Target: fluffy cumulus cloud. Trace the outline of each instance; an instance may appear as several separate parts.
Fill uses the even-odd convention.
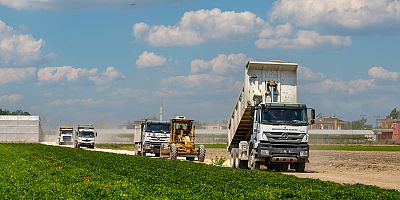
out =
[[[151,52],[144,51],[141,55],[140,54],[137,60],[136,59],[136,64],[138,68],[147,68],[161,66],[165,64],[167,60],[164,56],[160,55],[156,55],[155,53]]]
[[[364,29],[372,28],[376,29],[387,28],[387,29],[398,28],[400,24],[400,1],[396,0],[338,0],[334,1],[306,0],[298,0],[294,1],[290,0],[279,0],[274,5],[270,13],[271,19],[276,20],[275,19],[294,22],[303,27],[332,27],[341,28],[349,30]]]
[[[99,105],[104,103],[104,100],[100,100],[89,98],[85,98],[87,99],[57,99],[53,101],[50,102],[49,105],[54,106],[63,106],[65,105],[70,106],[79,105],[86,106],[90,106]]]
[[[76,81],[80,79],[86,78],[93,82],[96,87],[103,87],[117,80],[124,78],[123,74],[119,72],[116,68],[111,66],[106,68],[105,72],[101,72],[96,68],[89,68],[91,69],[68,66],[63,66],[61,67],[48,67],[42,68],[38,70],[37,75],[39,82],[44,83],[48,83],[52,82],[55,83],[57,82],[62,83],[66,81],[69,82]]]
[[[244,65],[251,59],[242,53],[239,54],[232,54],[228,55],[222,54],[217,55],[217,56],[209,61],[207,61],[200,59],[196,59],[191,62],[191,69],[192,73],[196,73],[196,74],[210,71],[216,74],[223,74],[227,72],[236,72],[242,69],[243,69]]]
[[[323,81],[322,82],[314,83],[303,86],[305,92],[314,93],[331,93],[333,92],[346,93],[351,95],[360,92],[362,92],[375,87],[375,80],[373,79],[360,79],[347,81],[341,80],[335,80],[327,79]]]
[[[231,55],[220,54],[208,61],[200,59],[196,59],[191,62],[191,73],[187,75],[175,76],[169,77],[162,79],[160,83],[162,90],[158,92],[158,96],[177,96],[207,94],[218,95],[230,93],[233,91],[239,91],[242,86],[242,82],[238,80],[243,76],[237,76],[239,70],[244,68],[245,64],[250,60],[244,53],[240,53],[238,54],[229,54]]]
[[[320,72],[315,72],[309,68],[303,66],[299,66],[298,69],[298,76],[299,80],[317,81],[323,80],[326,76]]]
[[[368,70],[368,74],[373,78],[378,79],[386,79],[397,80],[399,78],[400,74],[400,72],[393,72],[389,71],[386,69],[382,67],[373,67]]]
[[[3,103],[14,103],[20,101],[22,99],[22,95],[18,94],[12,94],[8,95],[4,95],[0,96],[0,102]]]
[[[97,74],[97,69],[95,68],[89,69],[81,68],[77,68],[70,66],[62,66],[60,67],[47,67],[39,69],[37,73],[38,80],[42,82],[58,82],[62,80],[73,81],[77,80],[78,79],[83,76],[86,76],[93,75]]]
[[[136,39],[143,40],[154,46],[188,45],[195,45],[200,44],[208,40],[235,40],[245,36],[249,36],[262,29],[266,22],[251,12],[242,12],[226,11],[224,12],[217,8],[209,10],[202,10],[186,12],[177,24],[171,26],[159,25],[149,25],[142,22],[138,23],[133,26],[133,34]]]
[[[89,79],[98,87],[103,87],[117,80],[125,78],[122,73],[120,73],[115,67],[109,66],[111,67],[107,67],[105,71],[100,74],[89,76]]]
[[[351,45],[352,41],[350,36],[326,35],[322,35],[316,31],[310,30],[300,30],[296,31],[296,29],[291,27],[291,25],[286,24],[276,27],[277,28],[271,27],[269,29],[265,30],[260,33],[260,37],[255,43],[257,47],[262,48],[273,48],[296,49],[309,49],[314,48],[333,47],[337,48]]]
[[[32,35],[28,34],[23,34],[19,33],[9,26],[4,22],[0,20],[0,66],[31,66],[44,58],[42,54],[41,50],[45,42],[41,39],[35,39]]]
[[[119,1],[111,0],[84,0],[86,1],[78,0],[67,0],[69,1],[61,0],[0,0],[0,4],[19,10],[53,9],[68,8],[94,7],[104,7],[117,6],[126,7],[135,2],[135,6],[143,6],[151,4],[164,2],[161,0],[134,0],[136,1],[128,0],[117,0]],[[169,3],[178,0],[170,0]]]
[[[36,70],[37,69],[33,67],[30,67],[26,68],[0,68],[0,86],[3,85],[11,83],[19,83],[23,82],[28,79],[35,77]]]

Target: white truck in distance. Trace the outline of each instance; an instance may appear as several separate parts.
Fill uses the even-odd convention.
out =
[[[69,144],[73,144],[73,127],[71,126],[61,125],[59,128],[58,133],[57,144],[60,145]]]
[[[137,150],[136,155],[140,155],[145,156],[147,152],[148,153],[155,154],[156,158],[160,156],[160,150],[162,145],[164,145],[168,144],[169,139],[171,130],[170,129],[170,122],[168,121],[160,121],[146,120],[142,122],[141,127],[141,133],[140,142],[136,144],[136,146]]]
[[[303,172],[309,156],[308,133],[308,125],[314,123],[315,115],[314,109],[307,108],[306,104],[297,103],[297,72],[298,64],[279,61],[262,62],[250,61],[245,68],[244,86],[234,107],[228,126],[228,149],[231,155],[231,166],[238,168],[249,168],[255,170],[259,170],[261,165],[265,165],[268,170],[287,171],[289,167],[299,172]],[[308,114],[308,110],[312,111]],[[307,118],[310,114],[311,118]]]
[[[95,147],[95,137],[97,137],[97,132],[95,132],[94,127],[93,125],[78,125],[76,130],[74,140],[74,144],[75,148],[85,147],[94,149],[93,148]]]

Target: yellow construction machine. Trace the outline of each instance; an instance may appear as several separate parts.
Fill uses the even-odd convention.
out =
[[[194,161],[196,156],[199,162],[204,162],[205,156],[205,149],[204,145],[200,145],[198,149],[196,149],[195,144],[195,128],[193,125],[193,120],[189,120],[182,116],[171,119],[171,131],[170,138],[168,144],[163,146],[161,149],[161,154],[164,156],[169,155],[169,158],[173,160],[177,159],[178,156],[182,156],[186,158],[186,160]]]

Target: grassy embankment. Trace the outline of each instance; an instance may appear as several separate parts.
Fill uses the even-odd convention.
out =
[[[393,190],[385,190],[377,187],[358,184],[354,185],[340,184],[311,179],[302,179],[292,176],[262,171],[253,171],[219,167],[185,161],[175,161],[164,159],[154,159],[147,157],[132,156],[100,152],[87,151],[82,149],[65,148],[35,144],[0,144],[0,193],[4,199],[61,199],[65,198],[72,199],[220,199],[287,199],[291,198],[298,199],[400,199],[400,192]]]

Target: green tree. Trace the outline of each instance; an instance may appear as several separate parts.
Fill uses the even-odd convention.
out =
[[[32,115],[28,112],[24,111],[20,109],[17,110],[12,112],[8,110],[4,109],[4,110],[0,108],[0,115]]]
[[[400,111],[397,110],[397,108],[394,108],[389,114],[386,118],[389,119],[398,119],[400,115]]]
[[[350,130],[350,129],[357,130],[370,130],[374,127],[372,125],[368,124],[367,123],[367,119],[363,117],[361,119],[353,121],[347,122],[344,124],[343,129]]]

